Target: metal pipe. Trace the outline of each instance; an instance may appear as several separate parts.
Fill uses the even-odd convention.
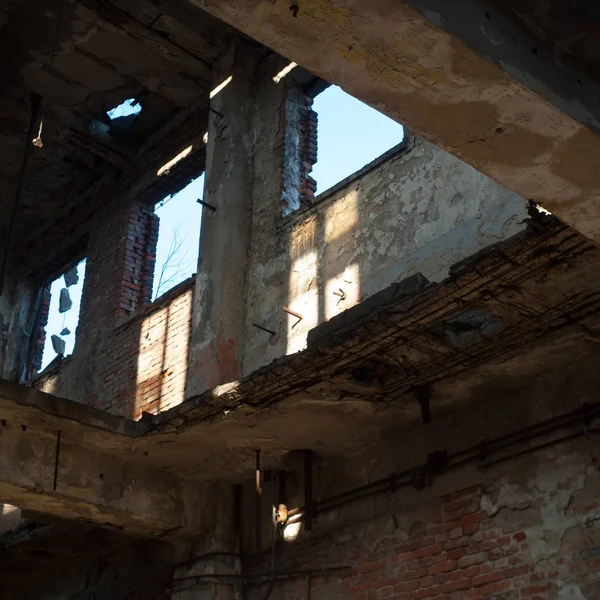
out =
[[[56,491],[57,487],[59,462],[60,450],[61,434],[61,430],[58,430],[57,433],[56,447],[55,458],[54,470],[53,487],[53,491]]]
[[[32,110],[26,139],[26,143],[22,159],[18,182],[7,231],[5,239],[1,265],[0,266],[0,296],[3,292],[8,264],[8,258],[12,243],[17,213],[24,186],[26,170],[33,139],[39,121],[41,108],[41,97],[37,94],[31,94],[31,104]]]
[[[315,504],[313,498],[313,454],[311,450],[306,450],[304,458],[304,494],[305,504],[304,527],[305,531],[312,531],[313,518],[315,511]]]
[[[173,582],[212,579],[245,579],[249,580],[260,579],[271,579],[274,574],[267,572],[259,573],[235,573],[227,574],[219,573],[188,576],[173,579]],[[280,579],[300,577],[304,577],[308,575],[325,575],[350,570],[352,567],[348,565],[333,567],[323,567],[319,569],[307,569],[283,571],[278,571],[275,575],[275,579]]]
[[[563,428],[575,425],[597,415],[600,411],[600,404],[595,404],[576,409],[571,412],[555,417],[513,433],[502,436],[486,443],[485,447],[488,452],[494,452],[546,435]],[[313,500],[313,507],[316,512],[331,510],[347,503],[362,499],[371,495],[393,490],[410,485],[412,475],[424,467],[415,467],[399,473],[393,473],[386,477],[364,485],[321,500]],[[504,457],[500,457],[481,465],[481,468],[487,468],[513,458],[532,453],[550,446],[582,437],[589,433],[600,433],[599,429],[587,428],[576,432],[527,448]],[[452,470],[481,458],[481,445],[476,445],[449,456],[449,464],[445,472]],[[298,515],[306,517],[306,506],[288,510],[289,517]]]

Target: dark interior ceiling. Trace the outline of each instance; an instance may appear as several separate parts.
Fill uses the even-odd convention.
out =
[[[582,69],[595,78],[600,77],[600,0],[510,0],[494,0],[494,5],[499,9],[510,15],[533,33],[535,37],[553,42],[560,52],[571,55]]]
[[[108,173],[127,172],[156,133],[178,114],[192,106],[208,105],[213,61],[225,48],[234,31],[184,0],[119,0],[113,3],[103,0],[4,0],[0,15],[0,150],[3,159],[0,168],[0,232],[5,229],[15,194],[30,119],[33,93],[41,95],[43,110],[42,148],[32,147],[19,209],[15,239],[34,239],[73,203],[82,202],[80,195]],[[105,112],[129,98],[134,98],[143,106],[139,116],[110,121]]]

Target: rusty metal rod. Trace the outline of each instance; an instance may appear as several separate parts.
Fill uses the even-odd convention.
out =
[[[33,139],[39,120],[41,108],[41,97],[37,94],[31,94],[31,104],[32,110],[26,139],[26,143],[22,159],[18,182],[5,239],[0,270],[0,296],[3,292],[7,268],[8,266],[8,259],[12,243],[17,214],[24,186],[26,169],[28,162]]]
[[[212,211],[212,212],[216,212],[216,210],[217,210],[215,206],[203,200],[198,198],[196,201],[196,202]]]
[[[597,415],[600,408],[600,404],[586,406],[507,435],[497,438],[486,443],[485,447],[488,454],[515,445],[538,438],[542,435],[547,435],[561,429],[575,425]],[[313,500],[313,507],[315,512],[328,511],[350,502],[356,501],[374,494],[379,494],[388,491],[395,491],[399,488],[411,485],[413,473],[424,467],[414,467],[401,472],[395,472],[386,477],[321,500]],[[499,463],[535,452],[545,448],[591,434],[600,433],[599,429],[582,427],[579,431],[532,446],[503,457],[482,464],[481,468],[487,468]],[[448,456],[450,463],[444,472],[456,469],[465,464],[481,459],[481,445],[476,445]],[[288,511],[290,517],[298,515],[306,519],[306,507],[302,506]]]
[[[258,324],[254,323],[253,322],[253,326],[258,329],[268,333],[273,336],[277,335],[276,334],[276,332],[272,330]]]
[[[300,314],[296,312],[285,306],[282,307],[285,312],[295,317],[300,320],[303,320],[303,316]]]

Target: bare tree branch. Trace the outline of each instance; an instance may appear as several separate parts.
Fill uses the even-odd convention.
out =
[[[176,281],[180,280],[182,274],[193,269],[192,261],[187,258],[187,249],[185,242],[180,233],[180,225],[178,222],[174,229],[170,247],[164,262],[161,267],[156,289],[153,300],[154,300],[172,287]]]

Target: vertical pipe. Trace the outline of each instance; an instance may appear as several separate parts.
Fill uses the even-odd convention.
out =
[[[242,486],[238,484],[233,486],[234,504],[234,532],[235,538],[236,550],[241,556],[242,550],[242,490],[243,490]]]
[[[12,243],[16,218],[24,185],[26,170],[35,130],[39,120],[41,108],[41,97],[36,94],[31,94],[31,113],[25,148],[22,159],[17,188],[12,208],[4,244],[2,259],[0,266],[0,295],[2,294],[4,287],[8,262],[8,258]]]
[[[305,531],[311,531],[312,529],[314,512],[313,491],[313,454],[311,450],[306,450],[304,457],[304,490],[305,494],[304,501],[305,508],[304,523],[304,527]]]
[[[256,450],[256,485],[255,508],[255,551],[259,553],[261,545],[261,495],[262,491],[261,486],[260,459],[260,450]]]
[[[56,450],[55,457],[54,471],[53,486],[53,491],[56,491],[57,487],[58,474],[59,460],[60,446],[61,436],[61,432],[59,429],[57,432]]]
[[[283,504],[287,505],[286,481],[287,477],[287,472],[282,470],[278,473],[278,503],[279,505]]]

